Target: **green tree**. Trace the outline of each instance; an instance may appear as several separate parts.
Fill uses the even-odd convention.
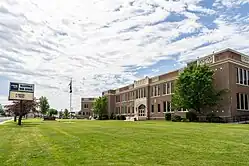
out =
[[[42,96],[39,98],[39,103],[40,109],[42,114],[45,115],[48,113],[50,106],[48,102],[48,99],[46,97]]]
[[[5,114],[5,113],[1,104],[0,105],[0,117],[1,115],[4,116]]]
[[[94,114],[99,116],[101,119],[103,115],[107,115],[107,97],[105,96],[101,97],[100,97],[96,99],[95,100],[93,104],[93,110]]]
[[[64,112],[64,118],[67,118],[65,119],[69,118],[69,113],[68,109],[65,109]]]
[[[48,114],[51,118],[53,115],[57,115],[58,113],[58,111],[56,109],[50,108],[48,112]]]
[[[16,121],[16,117],[19,116],[18,121],[18,125],[21,125],[22,121],[22,117],[26,115],[31,112],[36,113],[34,112],[38,112],[36,108],[37,108],[38,104],[36,100],[35,98],[34,100],[30,101],[13,101],[13,103],[9,105],[5,105],[6,111],[7,112],[14,114],[15,118],[14,121]]]
[[[215,90],[214,86],[213,85],[213,77],[214,73],[208,66],[204,65],[199,65],[193,64],[189,66],[185,68],[185,69],[180,75],[175,85],[175,89],[174,93],[172,97],[172,108],[175,109],[184,108],[190,110],[194,110],[199,113],[202,109],[215,107],[221,99],[221,94],[225,91],[223,90],[219,91]]]

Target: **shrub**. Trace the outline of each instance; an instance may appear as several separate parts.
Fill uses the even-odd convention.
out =
[[[120,120],[120,116],[118,114],[116,117],[116,120]]]
[[[115,119],[115,117],[113,113],[111,113],[110,118],[111,120]]]
[[[57,117],[48,116],[44,116],[44,120],[55,120],[56,118]]]
[[[120,118],[120,120],[126,120],[126,119],[125,115],[121,115]]]
[[[76,116],[76,119],[86,119],[84,118],[86,117],[80,115]]]
[[[183,118],[182,117],[181,122],[189,122],[189,119],[185,118]]]
[[[171,117],[171,120],[174,122],[180,122],[182,118],[180,117],[182,116],[174,115]]]
[[[212,122],[213,118],[214,120],[216,116],[214,113],[209,113],[208,115],[207,113],[206,119],[208,122]]]
[[[108,120],[109,118],[109,116],[107,115],[101,115],[103,116],[99,116],[99,120]]]
[[[171,121],[171,113],[166,113],[165,116],[165,120],[169,121],[170,119]]]
[[[224,122],[223,118],[220,117],[215,115],[214,113],[209,113],[206,118],[207,121],[213,123],[211,122],[216,123],[223,123]]]
[[[197,121],[198,117],[197,119],[197,114],[195,112],[189,111],[191,112],[187,112],[186,115],[186,119],[187,119],[191,122]]]

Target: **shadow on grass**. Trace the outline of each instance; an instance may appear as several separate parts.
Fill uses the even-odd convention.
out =
[[[41,125],[45,123],[43,122],[24,122],[26,121],[22,122],[21,126],[17,125],[18,122],[10,121],[12,122],[8,122],[2,125],[6,128],[11,128],[15,127],[13,128],[17,127],[15,128],[22,127],[36,127]]]

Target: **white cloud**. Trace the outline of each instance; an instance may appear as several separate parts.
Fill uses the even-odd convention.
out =
[[[48,97],[52,106],[59,109],[69,106],[68,84],[72,76],[74,85],[73,106],[78,111],[81,97],[91,97],[101,95],[101,91],[131,83],[138,78],[135,71],[131,71],[128,66],[149,66],[163,59],[172,59],[172,55],[177,55],[180,62],[212,52],[215,49],[222,49],[229,46],[248,53],[248,20],[248,16],[232,15],[228,17],[236,18],[237,22],[229,22],[226,15],[218,10],[218,6],[230,10],[235,6],[242,5],[247,1],[216,1],[214,10],[198,5],[202,0],[180,0],[175,2],[171,0],[139,0],[135,1],[119,0],[115,1],[111,0],[90,1],[74,0],[34,0],[30,1],[26,0],[21,1],[15,0],[2,0],[0,6],[0,76],[7,76],[16,81],[36,83],[36,97],[43,95]],[[217,26],[213,29],[209,28],[199,19],[203,16],[216,18],[211,23]],[[170,17],[179,17],[177,21],[166,21]],[[7,99],[5,95],[1,101]],[[207,43],[211,44],[203,47]]]

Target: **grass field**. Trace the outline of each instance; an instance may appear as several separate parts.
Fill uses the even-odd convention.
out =
[[[140,165],[144,166],[167,165],[196,165],[200,166],[207,165],[239,165],[249,165],[249,125],[225,124],[215,124],[179,123],[160,121],[128,122],[118,121],[85,121],[81,120],[53,122],[44,122],[40,120],[28,120],[23,122],[23,126],[18,126],[12,122],[0,125],[0,165],[21,166],[60,166],[69,165],[73,166],[80,165],[97,165],[101,166],[108,165]]]

